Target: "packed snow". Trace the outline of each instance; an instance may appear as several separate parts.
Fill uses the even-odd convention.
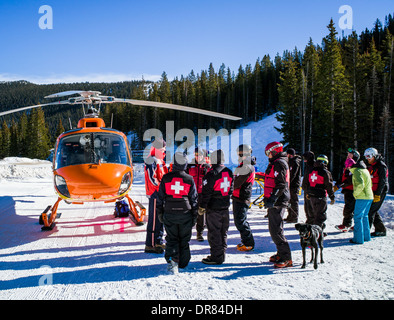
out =
[[[254,206],[250,209],[248,217],[256,242],[256,248],[250,252],[238,252],[235,247],[241,240],[231,218],[226,259],[224,265],[212,266],[202,264],[200,260],[210,254],[207,240],[197,243],[195,229],[190,243],[192,256],[189,266],[175,275],[167,274],[164,256],[144,253],[145,226],[136,227],[126,218],[114,219],[113,214],[113,204],[91,203],[80,205],[61,203],[58,210],[62,214],[54,230],[42,233],[38,220],[40,213],[57,199],[53,189],[51,162],[22,158],[7,158],[0,161],[0,299],[33,299],[44,300],[55,299],[68,300],[81,299],[180,300],[233,300],[298,299],[307,300],[348,299],[394,300],[393,224],[394,196],[388,194],[380,212],[388,231],[387,236],[375,238],[361,246],[348,243],[353,233],[343,233],[336,230],[334,226],[342,222],[343,195],[337,190],[335,205],[329,205],[324,252],[325,264],[319,264],[315,271],[311,263],[301,270],[302,256],[298,233],[292,224],[285,224],[285,233],[291,248],[294,267],[276,270],[268,260],[276,251],[268,231],[268,223],[265,210]],[[273,128],[276,120],[272,116],[250,125],[253,149],[258,161],[259,170],[264,171],[267,161],[264,152],[265,144],[281,138]],[[132,198],[147,206],[142,167],[138,164],[131,194]],[[306,221],[303,206],[303,194],[300,198],[300,222]],[[254,197],[258,196],[261,190],[255,187]],[[310,258],[310,253],[307,249],[307,262]]]

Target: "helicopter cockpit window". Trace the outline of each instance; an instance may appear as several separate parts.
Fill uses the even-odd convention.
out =
[[[57,149],[55,168],[58,169],[65,166],[84,164],[113,163],[128,165],[130,165],[130,160],[127,152],[127,148],[124,139],[119,135],[111,133],[102,133],[92,132],[94,133],[80,134],[75,134],[62,138]]]

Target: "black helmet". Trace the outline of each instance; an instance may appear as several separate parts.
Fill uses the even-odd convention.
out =
[[[251,155],[252,153],[252,147],[248,144],[243,144],[239,145],[236,151],[237,151],[237,154],[247,155]]]
[[[348,153],[352,153],[353,155],[353,159],[356,163],[360,158],[360,153],[356,150],[352,148],[348,148]]]
[[[325,165],[329,165],[328,164],[329,161],[327,156],[323,154],[319,155],[316,159],[316,161],[320,161],[324,163]]]

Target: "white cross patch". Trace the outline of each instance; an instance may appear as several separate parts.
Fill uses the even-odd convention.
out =
[[[179,194],[181,193],[179,192],[184,190],[184,186],[180,185],[180,182],[178,181],[176,181],[174,185],[171,185],[171,190],[175,190],[174,191],[175,194]]]
[[[315,171],[312,176],[309,178],[313,181],[311,182],[315,182],[316,181],[318,177],[316,176]]]
[[[275,178],[276,176],[277,178],[278,173],[276,170],[274,173]]]
[[[230,182],[229,182],[227,177],[224,177],[223,181],[224,182],[220,183],[220,189],[221,189],[226,193],[227,193],[230,187]]]

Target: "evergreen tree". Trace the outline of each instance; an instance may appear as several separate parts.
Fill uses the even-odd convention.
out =
[[[311,150],[311,139],[314,132],[312,130],[312,124],[314,119],[313,115],[315,111],[315,104],[317,92],[316,88],[317,86],[318,73],[320,66],[320,60],[318,52],[316,47],[313,43],[312,39],[310,38],[309,42],[305,49],[304,57],[302,65],[304,71],[306,84],[305,91],[306,91],[305,122],[305,136],[306,136],[304,149],[301,145],[301,150]]]
[[[257,59],[255,65],[253,72],[254,88],[254,94],[253,105],[254,113],[253,120],[256,121],[259,119],[262,112],[262,82],[261,67],[259,59]]]
[[[299,108],[300,102],[300,84],[297,74],[297,65],[291,56],[284,62],[284,71],[280,73],[280,79],[281,81],[278,89],[279,93],[280,104],[279,109],[280,113],[276,117],[282,124],[281,128],[277,128],[283,135],[283,139],[291,146],[300,146],[300,134],[299,130],[300,126]]]
[[[48,128],[45,123],[45,119],[43,110],[41,108],[32,109],[28,122],[27,129],[28,138],[27,143],[27,154],[29,158],[45,159],[49,155],[50,145],[49,132]]]
[[[56,131],[55,136],[57,137],[64,132],[65,132],[65,129],[62,123],[61,117],[58,122]]]
[[[18,128],[17,124],[13,118],[11,123],[10,130],[10,140],[9,155],[15,157],[13,156],[18,156]]]
[[[2,124],[1,131],[1,137],[0,154],[0,158],[4,158],[10,156],[10,149],[11,137],[11,133],[9,128],[8,125],[5,120],[4,120]]]
[[[18,150],[18,156],[25,157],[27,156],[27,131],[28,119],[26,113],[23,113],[19,121],[18,126],[18,144],[17,142]]]
[[[340,135],[343,131],[343,122],[341,122],[341,114],[346,106],[350,102],[349,96],[350,92],[349,87],[349,83],[345,76],[345,68],[342,62],[342,50],[336,37],[337,33],[332,18],[328,26],[329,34],[323,40],[323,48],[318,86],[319,84],[318,109],[315,119],[316,126],[314,131],[316,134],[316,139],[315,150],[319,153],[328,153],[330,170],[333,171],[334,166],[339,167],[339,161],[334,156],[337,150],[341,150],[343,146]]]

